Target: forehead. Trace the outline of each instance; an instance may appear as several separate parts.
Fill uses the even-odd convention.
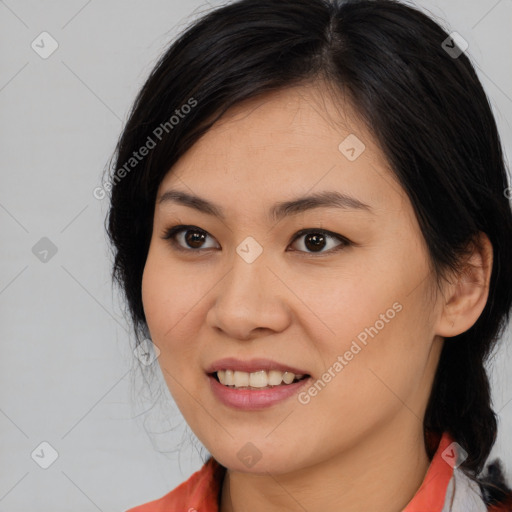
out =
[[[372,203],[377,208],[388,208],[394,202],[396,206],[404,201],[404,193],[398,185],[383,153],[363,122],[348,102],[333,100],[331,93],[321,86],[305,85],[272,92],[240,103],[230,109],[184,154],[167,174],[159,187],[159,195],[175,185],[222,204],[228,204],[238,198],[244,201],[248,209],[260,207],[311,192],[332,190],[357,196],[365,203]]]

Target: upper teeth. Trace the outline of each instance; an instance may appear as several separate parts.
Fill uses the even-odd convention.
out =
[[[275,370],[267,371],[263,370],[250,373],[242,371],[224,370],[219,370],[217,373],[220,383],[224,385],[239,387],[251,387],[262,388],[269,385],[272,386],[280,385],[283,381],[287,385],[293,382],[295,378],[300,379],[305,375],[301,374],[296,375],[291,372],[283,372]]]

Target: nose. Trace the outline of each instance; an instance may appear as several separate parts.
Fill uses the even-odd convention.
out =
[[[222,331],[225,336],[242,340],[248,340],[260,336],[264,336],[285,330],[290,322],[291,315],[287,296],[290,292],[280,279],[276,271],[267,266],[265,258],[261,256],[251,263],[247,262],[236,253],[231,268],[214,289],[216,296],[207,315],[207,322],[212,328]]]

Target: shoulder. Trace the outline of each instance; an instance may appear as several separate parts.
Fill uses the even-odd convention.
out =
[[[206,512],[218,512],[218,498],[225,470],[211,455],[200,469],[192,474],[189,478],[174,489],[159,499],[137,506],[126,511],[127,512],[165,512],[171,509],[188,511],[192,509],[200,509]]]

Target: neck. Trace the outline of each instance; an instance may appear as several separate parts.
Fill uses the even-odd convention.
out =
[[[310,512],[323,512],[343,510],[343,512],[365,512],[372,509],[381,512],[401,512],[421,486],[430,462],[426,454],[423,437],[423,428],[419,421],[409,413],[408,424],[389,425],[384,432],[370,433],[353,448],[319,464],[303,468],[284,474],[256,474],[227,471],[222,488],[220,512],[261,512],[281,512],[285,510],[306,510]]]

